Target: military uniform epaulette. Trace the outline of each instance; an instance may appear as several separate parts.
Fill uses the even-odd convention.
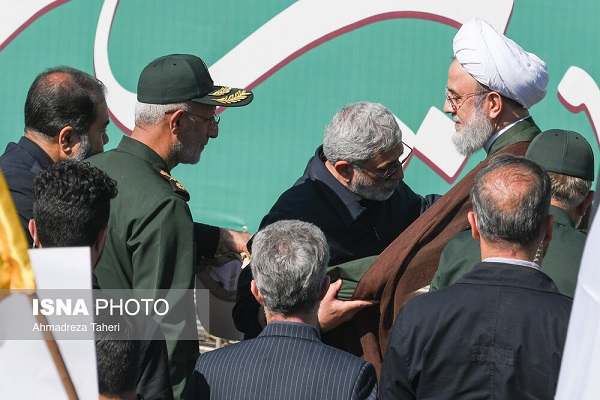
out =
[[[190,197],[189,193],[187,191],[184,186],[180,183],[167,172],[160,168],[155,165],[155,168],[163,178],[169,182],[174,192],[184,199],[185,201],[189,201]]]

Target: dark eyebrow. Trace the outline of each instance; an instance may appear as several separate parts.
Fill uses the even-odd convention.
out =
[[[400,163],[400,156],[398,159],[394,161],[390,161],[390,162],[383,165],[383,166],[377,168],[388,170],[386,169],[388,169],[398,163]]]

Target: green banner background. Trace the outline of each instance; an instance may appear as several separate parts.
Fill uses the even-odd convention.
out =
[[[219,138],[210,142],[197,165],[180,165],[171,172],[191,193],[190,207],[195,220],[235,229],[245,227],[252,233],[278,196],[302,174],[308,159],[321,142],[323,129],[337,110],[348,103],[363,100],[383,103],[416,133],[430,107],[443,108],[443,92],[452,55],[451,43],[457,27],[430,20],[411,18],[395,18],[368,24],[327,41],[294,59],[253,88],[256,97],[251,106],[223,111]],[[294,2],[267,0],[259,3],[241,0],[197,1],[188,0],[168,1],[128,0],[119,2],[112,26],[109,47],[109,59],[114,76],[123,87],[134,93],[139,72],[151,59],[169,53],[192,53],[201,56],[209,66]],[[598,155],[598,144],[592,123],[585,112],[573,113],[558,98],[558,84],[570,66],[577,66],[600,81],[600,58],[596,53],[600,45],[599,29],[596,20],[600,12],[600,2],[589,0],[574,3],[533,0],[516,0],[506,33],[509,37],[547,62],[550,76],[547,98],[532,108],[532,114],[541,129],[561,128],[579,131],[588,139]],[[0,148],[23,134],[23,106],[27,90],[37,74],[49,67],[63,64],[94,73],[94,39],[103,1],[73,0],[53,3],[54,8],[35,19],[0,51],[0,108],[3,122]],[[445,193],[452,185],[437,174],[419,158],[413,156],[406,170],[406,181],[417,193]],[[111,123],[107,149],[115,147],[124,133]],[[458,179],[485,156],[481,151],[469,159]],[[1,5],[4,18],[10,18],[12,6],[7,0]],[[241,71],[256,60],[249,59],[237,66]],[[307,24],[318,23],[318,8],[312,20],[307,17]],[[344,13],[344,1],[339,1],[339,12]],[[463,7],[459,0],[453,6]]]

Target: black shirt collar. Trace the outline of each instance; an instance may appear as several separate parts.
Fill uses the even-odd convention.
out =
[[[314,156],[308,164],[306,174],[312,180],[321,181],[327,185],[344,204],[353,220],[358,219],[366,209],[359,201],[360,199],[345,186],[335,178],[325,165],[326,160],[323,151],[323,147],[319,146]],[[348,215],[344,213],[340,213],[340,216]]]
[[[37,144],[27,137],[24,136],[19,139],[18,145],[32,155],[38,163],[42,169],[47,167],[54,163],[51,157]]]

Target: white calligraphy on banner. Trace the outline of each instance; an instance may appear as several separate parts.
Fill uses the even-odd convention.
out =
[[[499,30],[505,31],[513,9],[513,0],[502,0],[490,3],[477,0],[467,0],[459,7],[449,2],[437,0],[416,1],[412,0],[380,1],[346,0],[341,10],[338,2],[319,0],[299,0],[267,22],[231,50],[209,68],[215,81],[228,82],[239,87],[254,88],[284,66],[317,46],[346,33],[380,21],[402,18],[425,19],[457,27],[476,16],[486,19]],[[455,152],[451,140],[454,124],[440,109],[432,106],[415,132],[396,115],[407,143],[415,149],[414,154],[449,183],[453,183],[467,160]],[[108,87],[108,104],[113,121],[123,132],[130,132],[135,124],[133,120],[136,95],[119,84],[112,72],[108,55],[108,46],[112,22],[118,8],[119,0],[105,0],[98,21],[94,49],[94,63],[95,73]],[[570,67],[559,85],[559,97],[566,108],[575,113],[584,110],[587,114],[594,129],[600,122],[600,92],[592,77],[578,67]],[[0,18],[0,50],[37,18],[52,9],[69,1],[31,0],[32,1],[7,4],[2,9],[11,9]],[[236,68],[244,60],[245,69]],[[245,63],[249,59],[256,60],[252,63]]]
[[[575,113],[582,111],[586,112],[596,136],[597,143],[600,143],[597,127],[600,127],[600,89],[592,77],[587,72],[580,68],[572,65],[566,72],[558,86],[559,98],[566,108]]]

